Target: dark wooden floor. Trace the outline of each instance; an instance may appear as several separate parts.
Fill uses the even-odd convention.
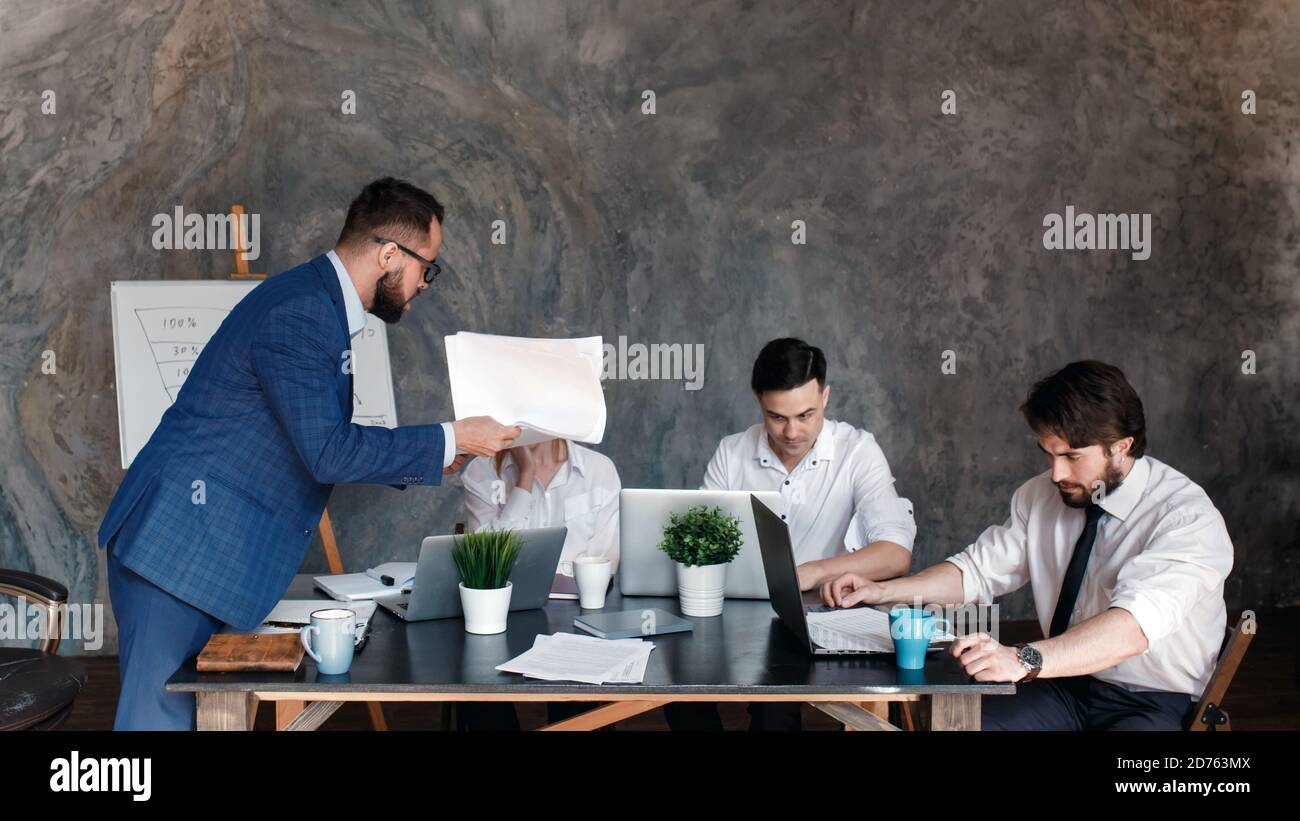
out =
[[[1230,689],[1225,703],[1235,729],[1300,730],[1300,607],[1257,611],[1259,630]],[[90,680],[63,730],[111,730],[118,692],[118,666],[116,656],[82,657]],[[429,730],[438,728],[442,715],[441,705],[430,703],[391,703],[384,706],[390,729]],[[346,704],[325,723],[323,730],[354,730],[371,728],[364,704]],[[1042,638],[1037,622],[1004,623],[1000,638],[1005,644]],[[634,730],[667,730],[662,711],[657,710],[617,724],[619,728]],[[745,729],[749,722],[744,704],[722,704],[720,711],[726,729]],[[805,730],[836,730],[839,725],[818,710],[803,705],[803,722]],[[545,705],[520,705],[521,726],[531,728],[545,723]],[[265,703],[258,711],[256,728],[274,730],[273,708]]]

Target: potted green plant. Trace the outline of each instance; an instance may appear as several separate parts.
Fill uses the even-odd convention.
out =
[[[727,566],[739,553],[742,543],[739,518],[723,513],[721,507],[691,506],[682,514],[671,514],[669,523],[664,526],[663,539],[659,546],[676,564],[680,603],[682,615],[706,617],[722,613]]]
[[[475,634],[497,634],[505,631],[512,590],[509,578],[522,547],[522,541],[514,530],[487,530],[463,535],[454,540],[451,553],[461,579],[459,589],[466,631]]]

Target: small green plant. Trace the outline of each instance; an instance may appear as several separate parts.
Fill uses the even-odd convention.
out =
[[[741,550],[742,541],[739,518],[724,513],[720,507],[692,506],[683,514],[670,514],[670,522],[663,528],[663,541],[657,546],[674,561],[689,566],[703,566],[730,563]]]
[[[494,529],[465,534],[455,539],[451,550],[453,559],[465,587],[472,589],[499,589],[505,587],[522,547],[522,542],[515,530],[498,531]]]

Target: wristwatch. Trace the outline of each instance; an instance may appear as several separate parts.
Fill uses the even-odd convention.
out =
[[[1042,655],[1040,651],[1031,645],[1022,642],[1015,645],[1018,650],[1018,659],[1027,671],[1026,675],[1018,683],[1028,682],[1034,680],[1042,670]]]

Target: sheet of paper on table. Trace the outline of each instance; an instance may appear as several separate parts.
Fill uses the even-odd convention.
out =
[[[610,640],[564,633],[550,635],[537,635],[532,649],[494,668],[500,671],[522,674],[527,677],[551,681],[574,681],[591,684],[620,683],[639,683],[643,681],[650,654],[654,647],[654,643],[638,639]]]
[[[505,425],[519,425],[523,431],[514,444],[525,445],[560,438],[597,445],[602,440],[606,422],[606,406],[600,380],[603,355],[602,338],[539,339],[461,332],[445,337],[450,386],[455,417],[490,416]]]
[[[833,650],[858,650],[874,652],[893,652],[893,644],[889,632],[888,614],[871,606],[807,613],[810,638],[819,646]],[[936,633],[932,641],[938,642],[951,640],[952,636],[945,633]]]

